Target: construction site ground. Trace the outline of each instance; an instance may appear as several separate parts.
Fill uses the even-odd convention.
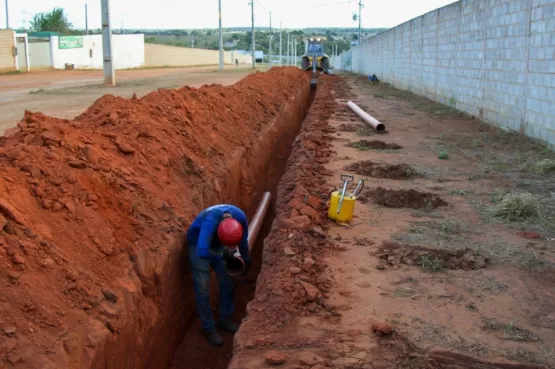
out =
[[[232,83],[250,72],[233,70],[222,74],[189,70],[139,71],[159,74],[129,78],[129,86],[112,89],[96,86],[58,87],[31,94],[16,87],[0,94],[20,94],[11,104],[39,112],[13,118],[0,142],[0,369],[131,368],[135,369],[362,368],[538,368],[555,366],[555,152],[517,133],[506,132],[424,98],[352,75],[320,76],[316,93],[309,92],[310,75],[293,68],[274,68],[269,72],[250,75],[233,85],[146,92],[186,84]],[[214,349],[204,339],[193,308],[193,295],[183,231],[204,207],[223,202],[237,204],[251,217],[264,190],[272,192],[272,205],[252,255],[253,267],[247,278],[236,280],[236,320],[243,322],[235,337],[225,333],[225,346]],[[340,174],[354,175],[350,193],[359,179],[366,180],[350,224],[339,224],[327,218],[327,201],[331,190],[341,187]],[[346,106],[349,99],[386,125],[387,131],[378,135]],[[217,286],[212,278],[213,306],[217,311]],[[105,96],[84,108],[107,91],[127,98]],[[70,95],[82,105],[67,105]]]
[[[554,163],[555,154],[544,146],[520,135],[495,128],[446,106],[384,84],[372,83],[361,77],[349,76],[334,86],[335,108],[328,120],[329,128],[318,139],[330,142],[333,156],[320,172],[327,182],[327,190],[341,187],[340,174],[354,175],[355,181],[348,192],[352,191],[360,178],[365,179],[365,188],[356,203],[355,214],[350,226],[339,225],[329,220],[324,221],[330,246],[306,251],[306,245],[284,248],[285,260],[290,260],[294,283],[302,283],[304,273],[316,273],[321,296],[316,291],[293,324],[278,322],[262,330],[256,337],[239,341],[234,367],[272,367],[268,363],[282,362],[290,367],[378,368],[477,367],[497,368],[549,367],[555,366],[555,268],[555,178],[553,170],[543,171],[541,163]],[[493,211],[507,193],[532,193],[538,212],[531,218],[513,221],[496,218]],[[377,134],[346,106],[350,99],[387,126],[387,134]],[[292,291],[286,283],[267,294]],[[249,310],[260,311],[259,301],[255,300]],[[255,317],[251,327],[265,324]],[[326,206],[322,204],[321,219],[325,217]],[[301,197],[289,203],[294,209]],[[316,188],[307,188],[307,193],[318,192]],[[319,238],[319,226],[313,235]],[[319,192],[324,199],[329,192]]]
[[[13,125],[22,118],[25,110],[34,111],[40,111],[46,114],[63,118],[72,118],[80,113],[100,97],[106,94],[113,94],[119,96],[130,97],[135,93],[140,96],[159,88],[176,88],[186,85],[198,87],[204,84],[216,83],[226,85],[232,84],[251,72],[248,66],[226,66],[223,73],[215,73],[217,66],[210,66],[179,68],[148,68],[116,71],[116,87],[110,87],[103,85],[103,72],[99,70],[75,70],[71,71],[59,70],[40,71],[27,73],[0,75],[0,109],[3,113],[0,119],[0,134]]]

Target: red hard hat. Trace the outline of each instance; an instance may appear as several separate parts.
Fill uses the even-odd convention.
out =
[[[243,234],[243,228],[241,224],[236,220],[232,218],[226,218],[219,224],[217,232],[219,240],[223,245],[228,246],[234,246],[238,245],[242,238]]]

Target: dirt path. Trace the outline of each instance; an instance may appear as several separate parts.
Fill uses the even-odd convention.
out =
[[[107,87],[102,85],[102,71],[53,71],[14,75],[8,75],[0,76],[0,110],[4,111],[0,119],[0,134],[17,123],[23,116],[25,110],[39,111],[51,116],[55,116],[63,118],[72,118],[80,113],[97,99],[105,94],[112,94],[125,97],[131,97],[135,92],[139,97],[159,88],[175,88],[187,85],[194,87],[215,83],[227,85],[232,84],[251,72],[244,68],[237,70],[233,68],[228,68],[222,73],[215,73],[216,67],[195,67],[193,68],[175,68],[145,69],[118,71],[116,75],[118,84],[114,87]]]
[[[369,328],[374,322],[387,322],[411,342],[423,349],[442,349],[483,358],[506,360],[532,364],[555,365],[555,292],[553,288],[555,240],[555,186],[553,174],[536,174],[536,164],[547,158],[554,159],[554,155],[535,143],[517,135],[496,130],[446,107],[389,87],[351,78],[347,81],[352,88],[352,99],[387,126],[389,134],[379,135],[368,129],[345,105],[346,100],[338,100],[342,107],[335,114],[331,123],[337,131],[332,145],[337,157],[327,166],[334,174],[330,179],[330,185],[340,186],[339,174],[355,174],[355,181],[364,177],[366,188],[356,204],[356,214],[351,227],[332,226],[329,232],[345,251],[328,255],[326,261],[337,280],[329,303],[347,307],[342,313],[341,326],[345,329]],[[491,210],[506,193],[531,192],[536,198],[534,205],[542,208],[539,216],[517,222],[505,222],[492,216]],[[394,144],[398,149],[384,149],[383,143]]]

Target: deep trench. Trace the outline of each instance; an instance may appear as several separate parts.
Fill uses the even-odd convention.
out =
[[[288,159],[291,154],[294,142],[302,127],[302,124],[315,97],[315,92],[310,90],[307,102],[299,101],[300,104],[307,104],[304,110],[304,114],[295,123],[294,131],[284,133],[281,145],[277,145],[277,152],[273,153],[272,158],[266,171],[264,191],[270,191],[272,195],[271,204],[255,244],[251,252],[252,266],[247,278],[234,280],[235,292],[235,311],[233,319],[238,325],[246,314],[246,305],[253,299],[256,280],[261,269],[263,244],[270,231],[275,215],[276,194],[278,185],[286,169]],[[183,339],[175,351],[170,369],[226,369],[233,354],[233,335],[225,332],[220,332],[225,342],[222,347],[212,347],[206,342],[201,328],[200,321],[195,312],[192,317],[184,316],[189,322]],[[211,291],[211,302],[214,318],[217,319],[218,283],[213,272],[210,283]],[[260,199],[256,199],[254,207],[248,209],[244,209],[250,220]],[[192,285],[186,285],[182,287],[192,289]]]

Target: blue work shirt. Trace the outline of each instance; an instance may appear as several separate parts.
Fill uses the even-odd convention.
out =
[[[220,252],[222,245],[217,234],[217,229],[224,216],[224,213],[230,213],[233,219],[237,220],[243,226],[243,235],[238,247],[243,260],[249,261],[250,257],[248,247],[248,225],[246,216],[242,210],[236,206],[225,204],[210,207],[204,210],[194,219],[187,232],[187,241],[189,246],[196,245],[198,257],[217,262],[222,260],[222,256]]]

